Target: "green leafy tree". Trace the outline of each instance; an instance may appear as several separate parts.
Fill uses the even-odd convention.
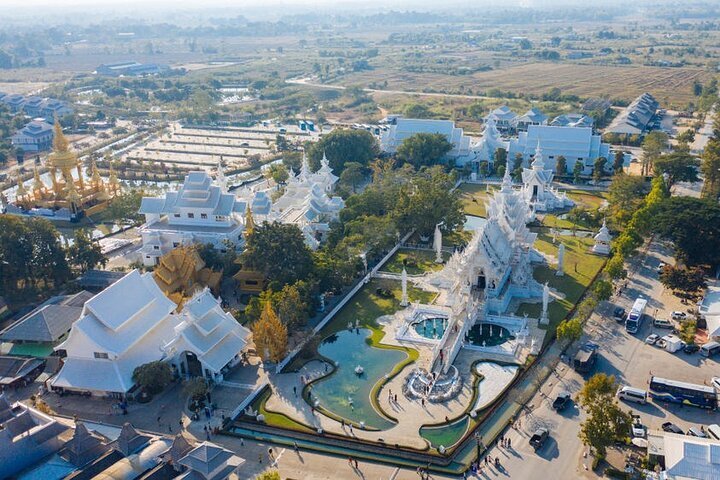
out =
[[[302,296],[296,283],[292,285],[286,285],[279,291],[273,294],[272,301],[278,316],[283,323],[289,328],[297,327],[305,324],[308,317],[308,304]]]
[[[160,392],[173,380],[173,373],[171,368],[168,363],[158,360],[141,365],[135,368],[132,375],[132,380],[151,394],[155,394]]]
[[[625,154],[622,150],[618,150],[614,152],[613,163],[613,172],[616,174],[623,173],[624,169],[624,160]]]
[[[612,283],[606,280],[597,280],[594,284],[592,289],[595,296],[599,301],[605,301],[609,300],[612,294],[613,290]]]
[[[567,172],[567,162],[566,158],[562,155],[558,155],[556,162],[555,170],[558,175],[565,175]]]
[[[412,103],[407,105],[404,110],[404,116],[408,118],[423,119],[432,118],[433,114],[425,104]]]
[[[676,258],[690,266],[701,265],[715,265],[720,263],[720,206],[717,202],[689,197],[672,197],[664,199],[647,212],[649,230],[674,243]]]
[[[642,175],[648,175],[652,174],[654,162],[667,147],[669,138],[666,133],[659,131],[654,131],[647,134],[642,144]]]
[[[263,472],[256,477],[255,476],[255,480],[281,480],[280,473],[276,470],[270,470],[272,471],[267,471]]]
[[[346,163],[355,162],[367,167],[380,153],[379,147],[375,138],[371,133],[365,130],[336,129],[322,137],[319,141],[311,145],[308,150],[308,157],[314,170],[316,170],[324,153],[336,175],[341,175]]]
[[[518,153],[515,156],[513,163],[513,168],[511,172],[511,175],[514,181],[519,181],[522,176],[523,162],[523,158],[522,154]]]
[[[365,167],[361,164],[357,162],[349,162],[345,164],[345,168],[339,178],[340,183],[351,188],[353,193],[355,193],[357,185],[365,179]]]
[[[441,167],[437,166],[417,174],[411,181],[411,184],[402,189],[392,209],[392,215],[396,220],[398,228],[401,233],[409,231],[414,227],[422,235],[431,235],[437,223],[442,223],[442,229],[447,232],[452,232],[465,223],[465,219],[460,194],[457,190],[450,191],[454,183],[454,177],[443,172]]]
[[[594,162],[593,175],[593,179],[596,183],[600,181],[605,174],[605,168],[607,163],[607,159],[603,157],[598,157]]]
[[[608,447],[612,445],[617,441],[625,438],[632,420],[629,414],[622,411],[615,398],[615,394],[618,387],[614,377],[601,373],[593,376],[585,383],[578,396],[580,404],[587,412],[587,419],[582,422],[579,437],[584,444],[590,446],[598,456],[605,456]]]
[[[207,394],[209,391],[209,387],[206,380],[202,377],[194,377],[186,382],[183,387],[183,393],[189,397],[191,401],[198,402],[206,398]]]
[[[716,113],[713,125],[713,133],[703,151],[700,169],[703,175],[704,179],[702,195],[705,198],[717,199],[720,195],[720,113]]]
[[[291,224],[271,223],[266,222],[257,226],[247,238],[245,250],[241,256],[241,262],[243,266],[260,272],[271,282],[277,285],[279,289],[286,285],[309,277],[313,270],[312,255],[306,244],[302,233],[297,226]]]
[[[86,229],[78,229],[75,231],[74,242],[68,249],[68,256],[71,264],[79,268],[81,272],[85,272],[96,267],[98,265],[105,266],[108,260],[103,253],[99,243],[91,238]]]
[[[690,144],[694,142],[695,138],[695,131],[691,128],[690,128],[680,133],[682,134],[677,135],[676,140],[680,143]]]
[[[573,181],[576,185],[577,184],[579,183],[584,169],[582,162],[578,161],[576,161],[573,167]]]
[[[696,267],[689,267],[665,266],[660,275],[660,281],[666,287],[672,290],[687,292],[696,292],[706,286],[706,273],[702,268]]]
[[[614,254],[608,261],[605,266],[604,271],[611,279],[615,280],[623,278],[626,276],[626,272],[624,268],[624,258],[618,254]]]
[[[447,141],[446,137],[442,134],[422,133],[417,133],[403,140],[402,144],[397,149],[397,157],[400,161],[409,163],[418,168],[433,165],[437,163],[453,148],[451,143]]]
[[[497,148],[494,154],[494,158],[493,167],[497,175],[501,176],[505,173],[503,168],[503,174],[497,173],[499,168],[502,167],[506,168],[507,164],[507,157],[508,153],[506,149],[499,147],[501,148]]]
[[[136,223],[142,221],[143,217],[139,212],[143,194],[143,190],[127,190],[117,195],[110,204],[107,211],[111,218],[119,220],[124,223]]]
[[[272,164],[268,170],[268,174],[278,186],[285,183],[289,177],[289,172],[283,164]]]
[[[619,228],[625,226],[633,215],[643,204],[644,199],[647,194],[648,188],[644,178],[639,176],[632,176],[620,173],[613,176],[611,183],[608,190],[609,215],[611,224]]]
[[[669,188],[677,182],[698,182],[697,169],[700,163],[698,159],[687,151],[676,151],[672,153],[661,155],[655,160],[654,167],[655,174],[660,175],[664,175]]]
[[[575,341],[582,337],[583,329],[582,322],[578,317],[574,317],[568,320],[564,320],[558,324],[556,331],[557,337],[562,340]]]

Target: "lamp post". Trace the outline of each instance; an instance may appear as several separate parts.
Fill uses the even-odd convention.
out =
[[[482,440],[482,438],[479,432],[476,432],[475,435],[474,434],[477,444],[477,461],[480,462],[481,453],[484,446]]]

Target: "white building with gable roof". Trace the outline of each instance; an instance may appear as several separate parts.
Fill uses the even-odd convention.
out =
[[[512,161],[517,154],[521,154],[526,164],[530,162],[535,154],[536,147],[540,142],[547,162],[553,170],[558,157],[563,156],[566,160],[568,172],[573,171],[575,163],[580,162],[583,166],[583,174],[591,174],[594,166],[594,161],[601,156],[610,160],[610,145],[602,142],[600,135],[594,134],[592,128],[576,127],[565,127],[530,125],[527,132],[520,132],[517,138],[509,141],[508,161]],[[558,172],[562,174],[567,172]]]
[[[219,250],[226,250],[228,244],[238,246],[242,245],[243,240],[245,204],[236,201],[235,195],[228,193],[222,169],[219,165],[216,182],[205,171],[190,172],[178,192],[167,192],[164,197],[146,197],[142,199],[140,213],[145,214],[146,222],[139,230],[144,244],[141,250],[143,262],[146,266],[156,265],[160,257],[182,244],[197,243],[209,243]]]
[[[383,152],[390,154],[395,154],[405,139],[409,138],[418,133],[442,134],[453,147],[446,155],[449,158],[461,159],[470,155],[470,137],[466,136],[462,128],[458,128],[452,120],[413,119],[400,117],[396,119],[396,124],[389,126],[380,139],[380,145]]]
[[[177,305],[165,296],[150,273],[142,274],[135,269],[124,277],[85,303],[82,317],[74,323],[67,340],[55,348],[67,354],[60,372],[51,380],[51,388],[94,393],[94,395],[122,397],[134,388],[132,376],[135,368],[147,363],[160,360],[172,363],[180,375],[201,376],[214,381],[221,381],[224,369],[235,365],[239,355],[246,345],[249,332],[220,308],[219,302],[206,289],[188,301],[180,313],[175,312]]]

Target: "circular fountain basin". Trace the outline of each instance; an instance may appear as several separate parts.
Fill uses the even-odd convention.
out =
[[[432,318],[426,318],[413,323],[412,326],[416,333],[421,336],[430,339],[438,339],[442,338],[446,330],[448,322],[448,318],[438,317],[434,317]]]

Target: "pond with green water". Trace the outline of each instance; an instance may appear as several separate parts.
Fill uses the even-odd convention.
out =
[[[378,413],[370,400],[370,394],[374,385],[386,375],[390,373],[396,365],[407,358],[407,353],[393,349],[382,349],[371,347],[366,340],[372,333],[367,329],[354,329],[351,331],[345,330],[327,337],[317,349],[320,354],[339,364],[331,375],[312,384],[313,401],[318,400],[320,406],[337,415],[357,423],[363,422],[369,428],[384,430],[390,428],[396,424]],[[355,371],[357,366],[362,367],[363,373],[359,376]]]
[[[463,416],[462,418],[448,425],[424,427],[420,428],[420,435],[431,443],[432,447],[437,449],[441,446],[448,448],[460,441],[467,430],[469,423],[469,416]]]

